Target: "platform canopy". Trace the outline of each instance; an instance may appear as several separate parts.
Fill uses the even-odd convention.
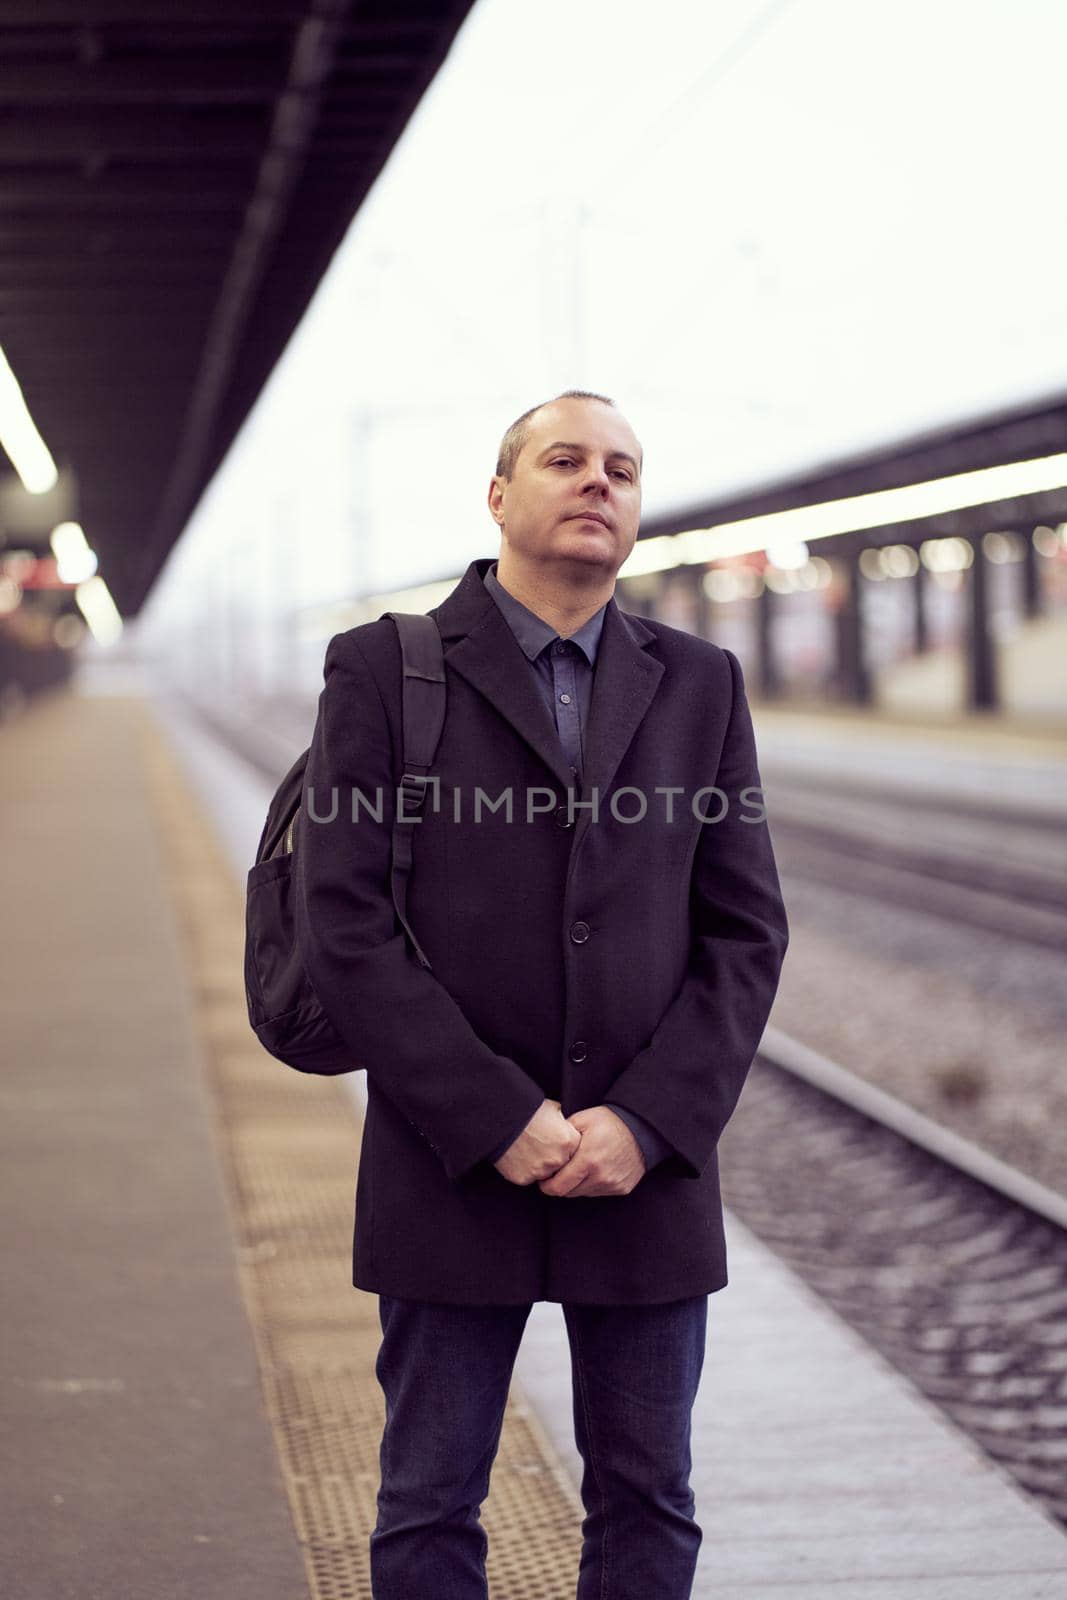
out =
[[[731,493],[715,496],[642,520],[641,538],[650,538],[691,528],[713,527],[803,507],[817,506],[986,469],[1053,458],[1060,462],[1067,445],[1067,390],[890,441],[881,446],[810,465],[802,470]],[[846,541],[833,539],[834,550],[855,552],[872,542],[919,541],[931,537],[980,534],[997,524],[1012,525],[1067,518],[1067,488],[1060,473],[1053,486],[1039,489],[1021,487],[1001,498],[1002,490],[993,487],[986,499],[963,493],[958,508],[914,517],[899,523],[872,522],[869,528],[860,519]],[[817,532],[808,539],[816,549],[821,548]]]
[[[472,0],[9,0],[0,2],[0,341],[38,428],[61,471],[60,509],[81,521],[120,611],[129,615],[138,607],[294,329],[336,248],[453,40]],[[0,451],[0,487],[8,538],[19,533],[14,476]]]

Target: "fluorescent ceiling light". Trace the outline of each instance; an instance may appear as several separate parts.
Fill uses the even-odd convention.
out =
[[[81,526],[75,522],[66,522],[56,525],[50,536],[50,541],[57,563],[57,575],[63,583],[77,584],[93,576],[97,568],[97,557],[88,544]]]
[[[75,599],[95,640],[102,645],[115,644],[123,630],[123,622],[103,578],[97,575],[79,583],[75,591]]]
[[[42,493],[53,487],[58,477],[55,463],[32,419],[20,387],[4,353],[0,347],[0,441],[25,488],[31,493]]]
[[[620,578],[757,552],[779,541],[808,541],[920,519],[957,510],[1067,487],[1067,454],[1061,454],[970,471],[920,483],[772,513],[639,541],[619,574]]]

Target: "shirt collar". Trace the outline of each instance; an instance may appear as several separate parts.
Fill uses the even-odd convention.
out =
[[[484,583],[510,626],[520,646],[531,663],[539,656],[545,647],[561,636],[546,621],[538,616],[507,591],[496,576],[496,561],[484,573]],[[607,602],[569,638],[582,650],[591,667],[595,666]]]

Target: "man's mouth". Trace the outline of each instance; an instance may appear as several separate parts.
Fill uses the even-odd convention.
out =
[[[608,521],[601,514],[585,511],[572,514],[567,520],[592,520],[609,529]]]

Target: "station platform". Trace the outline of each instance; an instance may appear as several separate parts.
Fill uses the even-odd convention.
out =
[[[753,701],[762,775],[769,794],[773,781],[815,775],[826,785],[836,780],[881,788],[888,796],[920,794],[1022,813],[1067,815],[1067,720],[1011,718],[992,713],[936,716],[821,705],[817,709]]]
[[[308,1080],[266,1057],[247,1028],[242,989],[243,877],[267,801],[264,781],[177,712],[136,695],[50,694],[0,729],[0,890],[10,933],[0,976],[4,1047],[5,1333],[0,1359],[8,1422],[0,1469],[6,1524],[5,1579],[20,1600],[328,1599],[369,1596],[365,1541],[373,1523],[381,1404],[372,1369],[378,1336],[375,1298],[350,1287],[349,1248],[360,1117],[359,1079]],[[700,1600],[793,1600],[831,1594],[854,1600],[1049,1600],[1067,1589],[1067,1536],[731,1217],[729,1287],[711,1298],[705,1374],[694,1419],[693,1478],[704,1542],[694,1595]],[[575,1589],[580,1519],[565,1336],[559,1306],[539,1302],[527,1327],[484,1521],[491,1539],[490,1582],[495,1600],[565,1600]]]

